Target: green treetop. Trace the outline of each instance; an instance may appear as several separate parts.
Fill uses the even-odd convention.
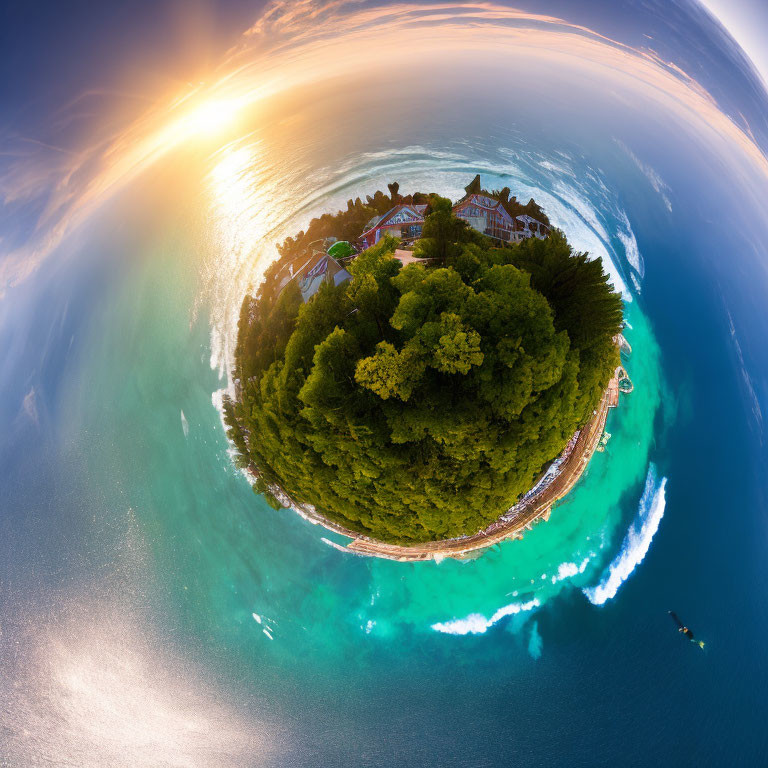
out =
[[[609,284],[600,261],[573,252],[561,232],[513,246],[496,247],[451,215],[449,203],[433,195],[416,254],[434,259],[429,266],[415,264],[404,268],[392,257],[397,241],[388,237],[350,262],[351,283],[325,286],[305,305],[291,282],[276,298],[263,289],[260,300],[245,299],[241,316],[236,373],[243,389],[239,401],[226,404],[226,418],[242,464],[258,468],[261,490],[275,483],[298,502],[313,504],[325,518],[381,541],[411,543],[472,534],[492,523],[526,492],[595,408],[619,359],[611,338],[621,329],[622,301]]]

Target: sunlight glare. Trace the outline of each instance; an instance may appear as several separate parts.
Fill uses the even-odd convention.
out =
[[[242,100],[236,99],[210,99],[196,106],[186,115],[180,119],[177,125],[178,132],[185,138],[204,137],[209,137],[220,133],[234,124],[244,104]]]

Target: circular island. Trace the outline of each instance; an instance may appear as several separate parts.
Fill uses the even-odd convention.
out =
[[[476,177],[456,204],[434,193],[399,194],[399,186],[348,203],[347,210],[313,219],[307,231],[285,241],[255,296],[246,296],[241,309],[234,370],[235,392],[223,402],[228,434],[237,449],[237,462],[254,475],[254,490],[275,507],[291,507],[311,520],[352,539],[346,550],[398,560],[422,560],[470,556],[506,538],[519,536],[572,488],[603,437],[607,410],[618,403],[622,314],[622,299],[610,284],[601,261],[573,251],[562,231],[551,230],[546,215],[533,200],[523,205],[505,189],[488,193]]]

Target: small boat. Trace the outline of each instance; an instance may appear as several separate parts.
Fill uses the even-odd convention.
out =
[[[693,643],[703,649],[706,644],[702,641],[697,641],[694,636],[693,632],[686,626],[683,623],[674,611],[668,611],[669,614],[678,626],[678,631],[689,639]]]

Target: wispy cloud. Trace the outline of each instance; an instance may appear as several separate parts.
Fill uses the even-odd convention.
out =
[[[615,141],[625,153],[632,161],[649,181],[652,187],[662,198],[668,211],[672,212],[672,205],[668,196],[669,188],[657,171],[647,164],[642,161],[620,140]]]

